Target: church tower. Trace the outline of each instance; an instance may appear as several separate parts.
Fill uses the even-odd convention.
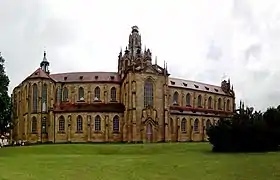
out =
[[[139,30],[137,26],[133,26],[132,29],[132,31],[130,35],[129,36],[129,43],[128,48],[130,49],[128,49],[133,57],[135,57],[137,53],[138,54],[141,54],[141,46],[142,48],[141,39],[141,35],[139,34]]]
[[[165,140],[165,123],[167,120],[168,115],[167,102],[167,94],[168,74],[166,66],[162,67],[157,64],[157,60],[155,60],[155,64],[152,63],[152,52],[148,49],[142,49],[141,35],[137,26],[133,26],[130,34],[129,35],[129,41],[124,53],[121,51],[118,57],[118,72],[121,78],[121,102],[125,105],[124,118],[123,141],[134,142],[141,142],[148,141],[153,142]]]
[[[47,60],[46,55],[46,51],[44,51],[44,55],[43,60],[40,64],[41,69],[46,73],[49,74],[49,64],[50,64]]]
[[[126,74],[130,71],[135,71],[135,70],[139,71],[143,70],[147,66],[152,64],[152,54],[150,50],[148,49],[143,51],[142,48],[141,36],[139,32],[139,28],[137,26],[133,26],[131,32],[129,36],[129,42],[123,54],[121,49],[121,51],[118,57],[118,72],[121,76],[122,80],[124,78],[125,74]]]

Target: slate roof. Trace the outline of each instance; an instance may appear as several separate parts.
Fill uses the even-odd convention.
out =
[[[119,74],[116,72],[75,72],[63,73],[51,74],[49,75],[46,73],[40,68],[39,68],[29,76],[25,79],[40,78],[49,78],[55,81],[56,82],[74,82],[78,83],[85,82],[103,82],[120,83],[121,81]],[[222,91],[221,87],[219,86],[198,82],[182,79],[169,77],[168,83],[169,87],[180,88],[189,89],[206,92],[209,92],[217,94],[226,95],[226,93]]]
[[[59,82],[110,82],[119,83],[120,81],[120,76],[115,72],[69,72],[71,73],[67,73],[51,74],[50,76],[54,81]]]
[[[221,87],[219,86],[207,84],[199,82],[192,81],[183,79],[175,78],[169,78],[169,82],[168,83],[169,87],[174,87],[174,88],[178,87],[180,88],[196,90],[200,91],[209,92],[217,94],[226,95],[226,93],[222,91]]]

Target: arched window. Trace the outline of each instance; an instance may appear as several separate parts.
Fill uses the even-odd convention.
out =
[[[25,92],[25,98],[29,98],[28,97],[27,84],[24,89],[26,90],[24,90]]]
[[[208,129],[211,125],[211,121],[208,119],[206,122],[206,129]]]
[[[201,95],[199,95],[197,101],[197,103],[198,107],[202,107],[202,99]]]
[[[56,92],[56,102],[59,103],[61,102],[62,92],[61,91],[61,87],[59,87],[61,86],[57,87]]]
[[[228,98],[226,106],[227,107],[227,111],[230,111],[230,100]]]
[[[37,84],[34,84],[33,87],[33,112],[37,112],[38,108],[37,110],[38,104],[38,89]]]
[[[113,121],[113,132],[115,133],[119,132],[119,117],[118,116],[114,116]]]
[[[80,87],[78,93],[79,97],[79,101],[84,101],[84,91],[83,87]]]
[[[47,84],[44,84],[42,88],[42,112],[47,112]]]
[[[177,92],[175,92],[173,96],[173,103],[174,105],[178,105],[179,93]]]
[[[99,115],[98,114],[95,118],[95,131],[101,131],[101,119]]]
[[[46,117],[43,117],[43,118],[41,122],[41,128],[42,134],[46,134],[47,132],[47,128],[46,130],[47,126],[47,121]]]
[[[67,100],[68,102],[68,91],[67,87],[64,87],[63,90],[63,94],[62,101],[66,102]]]
[[[116,101],[116,89],[117,88],[113,87],[111,89],[111,101]]]
[[[199,130],[199,120],[197,119],[195,119],[194,124],[194,132],[198,132]]]
[[[181,122],[181,132],[185,133],[186,131],[186,119],[184,117]]]
[[[208,99],[208,109],[212,109],[212,98],[211,95]]]
[[[144,85],[144,105],[145,107],[149,106],[153,106],[153,83],[151,79],[147,79]]]
[[[81,116],[79,115],[77,118],[77,132],[80,133],[83,131],[83,120]]]
[[[100,88],[98,87],[96,87],[94,91],[94,100],[100,100]]]
[[[32,120],[31,129],[32,133],[37,133],[37,121],[36,117],[33,117]]]
[[[218,109],[221,110],[222,108],[222,103],[221,105],[222,101],[221,103],[221,98],[219,98],[218,101]]]
[[[188,93],[186,96],[186,105],[189,106],[191,105],[191,95]]]
[[[59,132],[64,132],[65,130],[65,121],[64,116],[60,116],[59,119]]]
[[[174,123],[172,118],[170,118],[170,131],[172,135],[174,131]]]

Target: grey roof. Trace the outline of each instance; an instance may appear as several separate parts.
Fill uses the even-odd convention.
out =
[[[198,91],[209,92],[217,94],[226,95],[226,93],[222,91],[221,87],[219,86],[206,84],[204,83],[198,82],[187,80],[176,78],[169,78],[168,83],[169,87],[190,89]]]

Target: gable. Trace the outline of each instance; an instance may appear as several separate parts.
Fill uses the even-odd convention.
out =
[[[49,79],[50,78],[49,75],[48,75],[40,68],[37,69],[37,70],[30,75],[27,79],[40,78],[48,78]]]
[[[150,65],[146,66],[143,70],[143,72],[147,73],[156,74],[163,74],[164,72],[162,68],[160,66],[156,65]]]

